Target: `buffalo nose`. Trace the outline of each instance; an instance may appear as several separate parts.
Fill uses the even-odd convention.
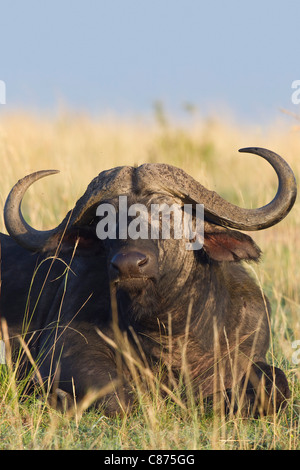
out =
[[[121,252],[114,255],[111,261],[111,265],[117,270],[122,277],[142,277],[147,275],[147,270],[149,263],[149,256],[143,253],[135,251],[131,251],[123,253]]]

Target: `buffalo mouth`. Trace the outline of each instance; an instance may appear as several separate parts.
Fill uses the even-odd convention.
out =
[[[157,290],[157,279],[152,277],[119,277],[111,281],[117,295],[121,295],[120,299],[125,299],[121,296],[125,293],[126,299],[130,299],[135,298],[140,303],[144,303],[144,299],[149,297],[149,295],[152,296]]]
[[[157,282],[157,277],[155,276],[134,276],[130,277],[120,276],[116,273],[111,273],[110,271],[110,281],[118,288],[127,288],[125,287],[131,288],[129,287],[143,288],[150,284],[156,284]]]

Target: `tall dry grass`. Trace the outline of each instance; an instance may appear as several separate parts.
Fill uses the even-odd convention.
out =
[[[228,200],[245,207],[256,207],[269,202],[274,195],[277,187],[276,177],[266,162],[253,155],[237,154],[240,147],[255,146],[266,147],[284,156],[293,169],[298,180],[300,173],[300,130],[290,117],[283,115],[282,120],[267,127],[245,126],[216,117],[207,119],[190,119],[188,125],[175,123],[160,110],[152,120],[93,119],[87,116],[63,113],[56,118],[39,117],[22,113],[3,116],[0,120],[1,189],[0,194],[2,208],[9,190],[18,179],[31,172],[42,169],[60,169],[61,174],[38,182],[29,189],[23,204],[23,212],[35,228],[51,228],[59,222],[82,194],[88,184],[100,171],[119,165],[138,165],[145,162],[164,162],[179,166],[210,189],[215,190]],[[299,376],[300,366],[292,362],[292,342],[300,338],[300,291],[299,202],[297,201],[290,215],[277,226],[251,235],[265,253],[261,262],[250,269],[270,298],[273,310],[272,323],[272,346],[269,353],[269,361],[286,371],[292,391],[292,397],[288,409],[282,415],[252,420],[232,415],[228,418],[193,402],[192,396],[185,405],[179,396],[168,393],[162,399],[156,378],[145,372],[144,383],[138,379],[141,367],[131,361],[132,374],[136,376],[137,411],[113,419],[104,417],[100,411],[94,410],[84,413],[80,406],[68,414],[52,410],[44,396],[35,395],[19,401],[22,384],[16,384],[13,366],[1,370],[0,401],[0,448],[30,448],[49,449],[72,448],[175,449],[220,448],[247,449],[276,448],[295,449],[299,447]],[[5,232],[4,223],[0,219],[0,229]],[[148,383],[147,391],[143,384]]]

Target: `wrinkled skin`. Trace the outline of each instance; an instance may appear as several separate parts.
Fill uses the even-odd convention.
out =
[[[144,357],[154,373],[163,365],[166,385],[174,384],[182,371],[188,376],[196,395],[207,397],[217,391],[226,392],[228,399],[231,387],[239,383],[246,388],[245,409],[257,412],[269,413],[279,409],[289,396],[289,388],[283,372],[268,365],[264,359],[269,346],[268,301],[242,265],[241,260],[258,260],[261,252],[249,236],[206,222],[204,248],[197,251],[185,250],[185,240],[99,240],[96,236],[96,220],[94,211],[84,225],[65,235],[57,256],[53,249],[43,254],[33,254],[20,247],[9,236],[1,235],[2,273],[1,314],[8,322],[10,337],[15,338],[13,344],[17,345],[16,336],[22,334],[27,342],[44,382],[55,386],[80,400],[90,391],[99,391],[114,381],[110,390],[98,401],[110,415],[132,405],[131,378],[125,357],[120,365],[114,343],[122,344],[122,335],[126,334],[133,351],[142,362]],[[151,261],[151,266],[143,277],[118,276],[111,260],[120,253],[147,253]],[[154,202],[174,202],[163,194],[159,196],[139,191],[129,196],[128,205],[138,202],[148,205]],[[111,307],[111,292],[116,295],[118,310],[118,327],[113,322],[115,309]],[[265,400],[259,390],[262,376],[265,383]],[[275,383],[276,403],[270,400]],[[117,203],[115,197],[105,202]],[[24,328],[24,315],[26,319],[27,334]]]

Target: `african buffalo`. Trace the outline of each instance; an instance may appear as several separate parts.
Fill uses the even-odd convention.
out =
[[[38,368],[39,376],[45,383],[80,399],[88,392],[106,390],[105,396],[96,401],[110,414],[132,405],[131,371],[122,350],[126,343],[138,360],[154,374],[159,373],[166,390],[177,383],[182,373],[197,396],[208,397],[218,392],[230,401],[233,387],[238,386],[244,393],[245,409],[269,413],[283,406],[290,393],[286,377],[280,369],[266,363],[265,357],[269,346],[269,321],[270,309],[268,301],[241,261],[258,261],[261,251],[249,236],[233,229],[248,231],[265,229],[281,221],[292,208],[296,197],[296,183],[292,170],[280,156],[266,149],[250,148],[240,150],[259,155],[269,162],[277,173],[279,182],[277,196],[267,205],[257,209],[243,209],[229,203],[214,192],[208,190],[182,170],[166,164],[146,164],[136,167],[122,166],[100,173],[90,184],[73,209],[54,230],[36,231],[23,218],[20,207],[27,188],[37,180],[57,172],[53,170],[40,171],[22,178],[12,189],[5,204],[4,217],[9,236],[1,234],[2,279],[1,298],[1,316],[6,320],[13,347],[17,348],[19,336],[24,339]],[[110,204],[118,214],[119,196],[127,195],[127,205],[138,204],[148,207],[153,204],[204,204],[204,239],[202,249],[188,251],[184,238],[133,238],[120,237],[120,228],[116,222],[116,237],[99,239],[96,232],[99,221],[97,210],[102,204]],[[128,216],[127,225],[133,219]]]

